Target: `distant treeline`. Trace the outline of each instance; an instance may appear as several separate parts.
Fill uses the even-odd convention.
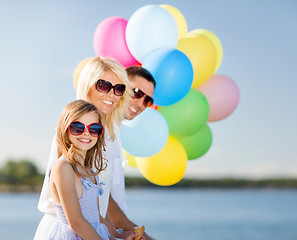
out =
[[[31,161],[26,159],[15,160],[9,159],[6,163],[0,170],[0,191],[9,192],[27,191],[31,192],[40,191],[43,181],[45,175],[41,174],[35,164]]]
[[[208,179],[191,179],[185,178],[176,184],[166,188],[297,188],[297,179],[293,178],[286,178],[264,179],[257,180],[249,179],[228,178]],[[153,184],[143,178],[126,178],[126,187],[160,187]]]
[[[262,179],[258,180],[246,179],[230,178],[208,179],[192,179],[184,178],[178,183],[174,185],[166,187],[162,186],[158,186],[151,183],[144,178],[140,177],[125,177],[126,188],[139,187],[170,188],[170,189],[179,188],[222,188],[220,189],[229,188],[293,188],[297,188],[297,179],[291,178]],[[4,166],[0,170],[0,191],[5,192],[40,192],[43,182],[44,177],[33,162],[24,158],[23,160],[8,160]]]

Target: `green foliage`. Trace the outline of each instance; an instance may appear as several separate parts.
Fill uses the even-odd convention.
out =
[[[9,159],[6,163],[2,169],[0,169],[0,183],[3,184],[39,184],[40,179],[39,181],[38,179],[43,178],[41,174],[39,172],[35,164],[29,160],[25,159],[22,159],[18,161],[16,161]]]

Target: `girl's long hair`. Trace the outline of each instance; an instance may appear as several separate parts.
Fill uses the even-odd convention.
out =
[[[90,89],[95,86],[95,84],[106,71],[110,71],[117,75],[121,83],[126,85],[126,90],[115,109],[109,114],[103,115],[104,121],[104,125],[108,128],[111,139],[115,139],[114,129],[114,123],[116,123],[120,128],[121,122],[124,118],[125,111],[128,107],[129,103],[129,96],[132,95],[132,92],[126,71],[119,63],[114,60],[109,58],[99,57],[92,57],[87,63],[82,70],[79,77],[77,87],[76,93],[77,99],[81,99],[89,101],[88,96]]]
[[[57,130],[57,144],[58,158],[64,155],[69,163],[70,163],[73,169],[78,176],[82,176],[76,166],[81,165],[78,160],[78,159],[82,157],[78,152],[69,139],[68,127],[72,122],[77,120],[81,117],[87,113],[92,112],[96,113],[98,116],[98,122],[101,122],[102,118],[100,113],[94,105],[83,100],[77,100],[70,103],[63,109],[59,119]],[[101,171],[105,169],[106,165],[103,160],[102,152],[105,148],[104,135],[104,131],[98,139],[96,144],[92,148],[87,151],[86,156],[84,162],[84,167],[88,169],[92,169],[95,171],[90,175],[97,175]]]

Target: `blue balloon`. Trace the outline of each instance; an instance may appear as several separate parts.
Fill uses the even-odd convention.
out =
[[[169,131],[167,123],[165,119],[162,114],[152,108],[148,108],[142,112],[142,113],[131,120],[123,120],[122,126],[120,134],[123,148],[130,154],[134,156],[141,157],[148,157],[156,154],[161,151],[166,144],[168,140],[169,135]]]
[[[156,81],[156,87],[153,96],[155,104],[161,106],[165,106],[173,104],[177,102],[183,98],[187,94],[191,88],[193,82],[193,78],[194,74],[192,65],[188,57],[182,52],[176,49],[168,48],[161,48],[151,53],[144,61],[142,66],[148,70],[152,74]]]
[[[157,5],[147,5],[137,10],[130,18],[127,25],[126,30],[126,39],[127,45],[129,49],[132,54],[139,62],[143,62],[144,58],[150,54],[153,51],[159,48],[165,47],[169,47],[176,48],[178,41],[178,28],[175,20],[173,16],[165,9]]]

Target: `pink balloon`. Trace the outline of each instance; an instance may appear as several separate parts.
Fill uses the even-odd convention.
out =
[[[94,34],[93,40],[93,44],[96,56],[100,56],[112,58],[119,62],[124,68],[136,65],[141,65],[132,55],[129,50],[127,45],[125,36],[126,28],[128,22],[126,19],[119,17],[109,17],[100,22],[97,27]]]
[[[209,103],[209,109],[210,109],[209,113],[208,122],[213,122],[221,120],[225,118],[231,114],[236,108],[239,102],[240,95],[238,87],[234,81],[226,76],[217,74],[214,74],[203,84],[197,88],[199,90],[205,95]]]

